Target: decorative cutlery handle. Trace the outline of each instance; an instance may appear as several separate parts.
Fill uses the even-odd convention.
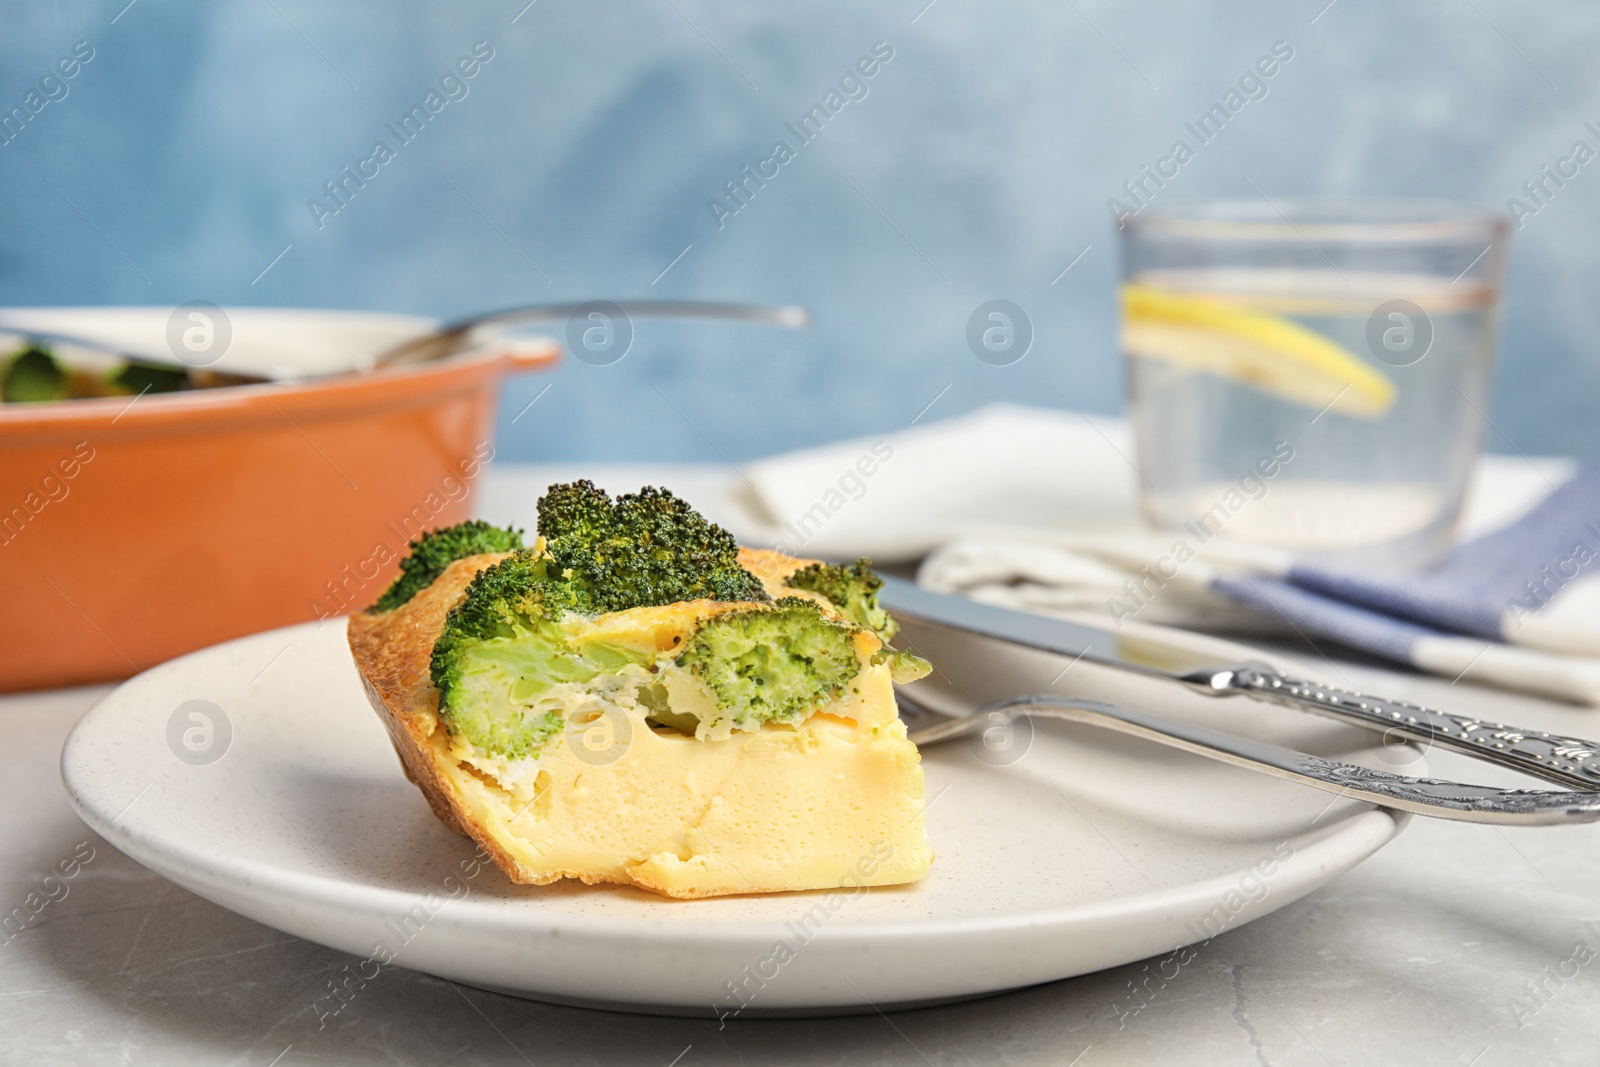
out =
[[[1345,794],[1397,810],[1460,821],[1514,825],[1550,825],[1571,822],[1590,822],[1600,818],[1600,794],[1591,792],[1503,789],[1431,778],[1414,778],[1303,754],[1293,770],[1325,789],[1334,788]]]
[[[1243,664],[1189,674],[1184,680],[1198,688],[1219,695],[1237,694],[1313,712],[1410,740],[1454,750],[1534,776],[1579,789],[1600,789],[1600,744],[1576,738],[1484,720],[1471,716],[1437,711],[1407,701],[1378,698],[1345,689],[1287,677],[1259,664]]]

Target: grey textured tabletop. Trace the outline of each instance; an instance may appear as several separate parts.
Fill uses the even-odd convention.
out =
[[[632,1064],[685,1067],[715,1064],[1174,1064],[1444,1064],[1595,1063],[1600,1049],[1600,826],[1510,830],[1416,819],[1390,847],[1310,896],[1205,944],[1177,977],[1162,983],[1141,964],[962,1004],[883,1015],[781,1021],[656,1018],[552,1006],[467,988],[396,966],[335,1017],[324,1017],[313,1005],[350,957],[238,917],[148,872],[92,834],[69,809],[56,768],[62,742],[76,719],[107,689],[100,687],[0,697],[0,904],[13,918],[0,933],[0,1063],[169,1064]],[[1336,670],[1364,690],[1581,736],[1600,735],[1600,712],[1338,660]],[[1503,784],[1526,784],[1462,758],[1434,752],[1431,773]]]

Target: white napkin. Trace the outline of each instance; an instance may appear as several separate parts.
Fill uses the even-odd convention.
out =
[[[881,562],[913,559],[956,537],[1027,529],[1125,529],[1135,517],[1134,477],[1125,427],[1116,419],[1070,415],[1046,409],[998,404],[961,417],[768,458],[745,465],[728,525],[743,541],[781,547],[796,554],[827,557],[867,555]]]

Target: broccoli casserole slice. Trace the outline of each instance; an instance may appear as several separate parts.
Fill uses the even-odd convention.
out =
[[[613,500],[586,481],[553,487],[539,503],[538,536],[525,548],[520,532],[472,523],[430,533],[414,543],[399,580],[372,609],[349,620],[349,643],[372,704],[387,725],[406,772],[445,824],[477,840],[515,882],[543,885],[564,878],[631,885],[679,898],[902,883],[922,879],[932,859],[921,820],[924,792],[919,756],[898,718],[892,682],[922,676],[927,664],[888,645],[896,626],[875,600],[879,580],[865,560],[845,568],[744,548],[669,492],[649,488]]]

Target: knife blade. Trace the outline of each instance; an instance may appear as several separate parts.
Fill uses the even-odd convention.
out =
[[[1169,643],[1141,635],[1126,635],[1059,618],[1020,611],[925,589],[908,580],[885,575],[878,596],[879,603],[894,616],[905,616],[1034,649],[1098,663],[1147,675],[1180,681],[1205,688],[1210,686],[1209,674],[1203,681],[1187,679],[1191,673],[1218,667],[1218,662],[1176,641]]]

